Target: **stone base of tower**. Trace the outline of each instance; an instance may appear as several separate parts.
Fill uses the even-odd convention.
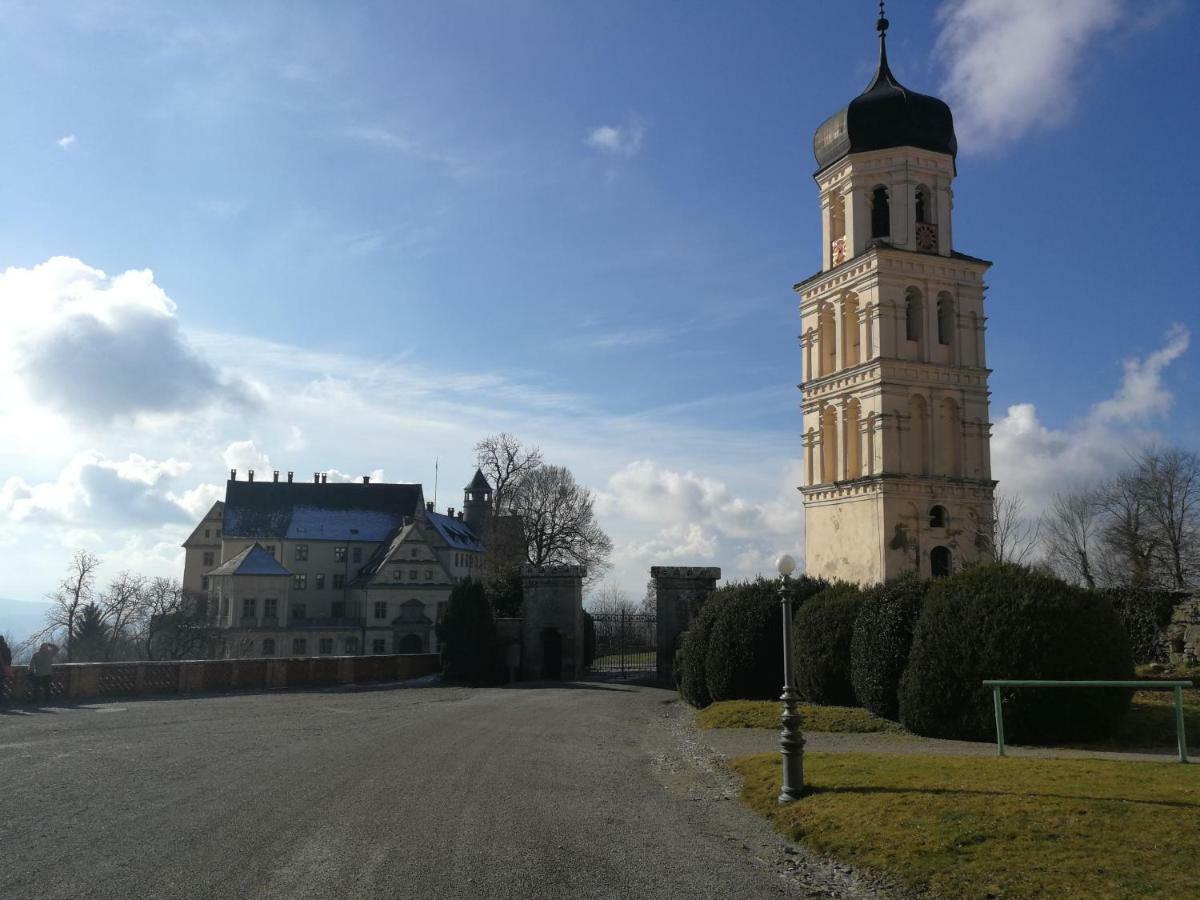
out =
[[[991,520],[993,481],[923,477],[880,477],[848,482],[802,488],[805,506],[805,571],[810,576],[869,585],[914,570],[924,577],[944,573],[947,564],[951,570],[991,557],[993,528]]]

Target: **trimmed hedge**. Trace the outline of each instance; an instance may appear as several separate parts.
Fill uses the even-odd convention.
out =
[[[908,663],[914,627],[924,605],[928,584],[913,572],[891,580],[875,590],[866,593],[854,625],[850,656],[851,683],[858,703],[877,716],[894,721],[899,719],[898,691],[901,678]]]
[[[985,679],[1128,679],[1134,676],[1133,663],[1126,631],[1110,600],[1098,593],[1071,586],[1052,576],[1013,565],[994,563],[967,568],[931,584],[923,611],[916,624],[908,666],[899,684],[900,720],[909,730],[926,736],[988,741],[994,737],[993,693],[980,683]],[[1003,692],[1006,735],[1015,742],[1056,742],[1104,738],[1116,732],[1130,701],[1130,692],[1121,689],[1021,688]]]
[[[1102,594],[1112,602],[1126,629],[1135,664],[1164,663],[1168,661],[1167,649],[1163,640],[1165,629],[1170,622],[1175,606],[1188,597],[1188,593],[1149,588],[1125,587],[1102,590]]]
[[[675,676],[680,695],[691,705],[703,708],[716,699],[766,699],[778,696],[782,683],[782,633],[778,582],[760,578],[754,581],[727,585],[713,592],[693,620],[676,655]],[[822,580],[801,576],[788,582],[789,594],[794,609],[828,585]]]
[[[851,645],[855,622],[866,594],[857,584],[836,583],[817,594],[801,607],[794,619],[794,656],[796,685],[802,697],[811,702],[825,705],[856,706],[857,702],[851,679]]]
[[[491,607],[483,584],[478,581],[468,580],[455,585],[451,591],[447,607],[437,629],[441,650],[444,676],[449,680],[478,684],[494,679],[493,661],[497,642],[497,635]]]

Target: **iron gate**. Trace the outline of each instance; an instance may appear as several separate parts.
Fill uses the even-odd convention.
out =
[[[592,614],[594,634],[594,648],[589,670],[593,674],[619,678],[642,678],[655,675],[657,670],[656,653],[656,615],[652,613],[617,612]]]

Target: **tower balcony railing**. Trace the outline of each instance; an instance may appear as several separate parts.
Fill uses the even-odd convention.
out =
[[[846,237],[842,236],[831,241],[831,257],[832,265],[837,265],[843,262],[847,259],[848,243]]]

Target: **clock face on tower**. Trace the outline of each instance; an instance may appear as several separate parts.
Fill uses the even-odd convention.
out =
[[[927,223],[918,223],[916,226],[916,244],[918,250],[926,252],[935,252],[937,249],[937,230],[934,225]]]

